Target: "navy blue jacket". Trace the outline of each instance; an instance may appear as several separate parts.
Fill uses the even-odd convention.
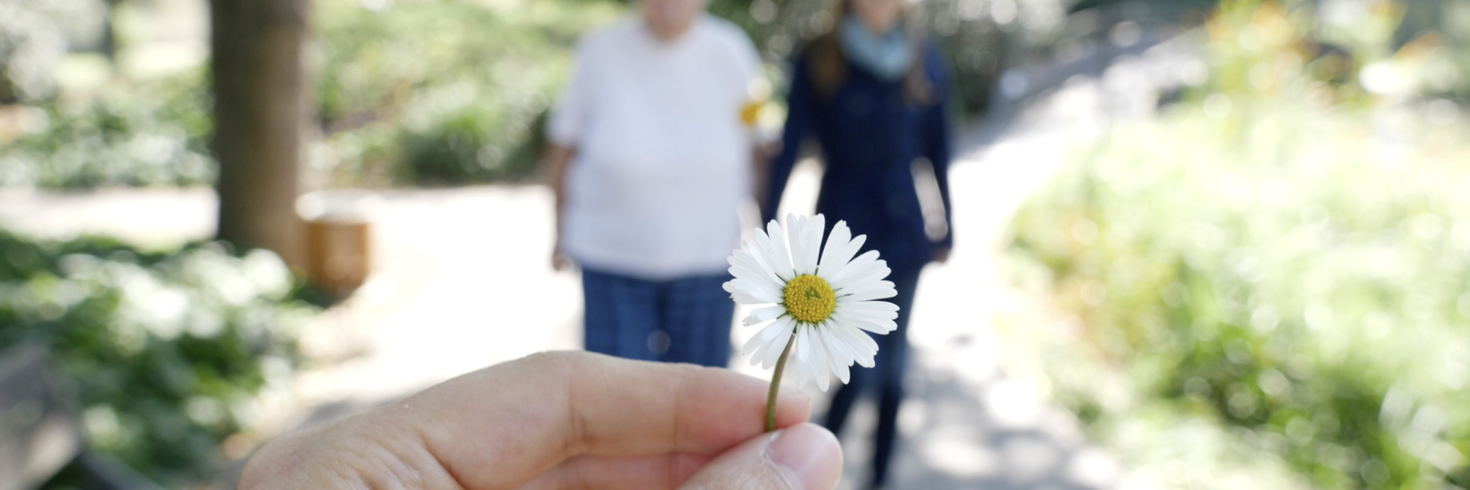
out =
[[[920,267],[932,260],[937,247],[951,247],[953,229],[938,243],[928,240],[911,169],[912,162],[923,157],[932,163],[944,205],[946,224],[952,224],[948,172],[951,155],[948,118],[945,109],[949,80],[937,48],[929,44],[923,51],[925,65],[938,97],[929,105],[906,99],[902,81],[882,81],[861,67],[849,63],[846,79],[834,94],[826,98],[816,95],[809,72],[806,52],[796,59],[788,96],[788,116],[783,133],[783,148],[772,164],[767,194],[761,202],[764,223],[772,219],[804,140],[814,136],[821,145],[825,168],[815,212],[825,215],[829,233],[838,220],[846,220],[854,235],[867,234],[864,250],[877,249],[891,267]]]

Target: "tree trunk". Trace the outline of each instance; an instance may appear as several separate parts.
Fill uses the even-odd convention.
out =
[[[102,43],[101,50],[114,71],[117,72],[117,62],[118,38],[116,30],[116,25],[117,9],[121,0],[105,0],[105,16],[103,22]]]
[[[218,238],[243,247],[264,247],[277,253],[290,265],[301,266],[304,258],[303,227],[295,211],[304,126],[309,109],[304,50],[309,34],[310,0],[211,0],[212,50],[211,64],[215,97],[214,111],[216,125],[213,145],[220,167],[217,189],[219,197]]]

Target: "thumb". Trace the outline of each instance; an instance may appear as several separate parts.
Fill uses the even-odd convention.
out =
[[[705,466],[682,485],[679,490],[725,490],[748,489],[798,490],[830,490],[836,487],[842,472],[842,453],[837,440],[828,430],[810,423],[804,423],[750,439],[722,454]]]

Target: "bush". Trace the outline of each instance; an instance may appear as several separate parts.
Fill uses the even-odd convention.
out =
[[[316,3],[314,59],[319,60],[315,93],[325,145],[313,149],[309,164],[331,186],[435,185],[523,180],[533,174],[540,149],[540,124],[570,72],[572,48],[582,33],[628,10],[624,2],[593,0],[536,0],[495,7],[467,0],[414,0],[390,2],[327,0]],[[206,78],[191,76],[164,83],[118,80],[100,97],[67,104],[53,98],[38,102],[51,126],[0,150],[0,186],[80,188],[114,185],[139,186],[212,184],[217,169],[207,146],[211,129]],[[971,115],[985,110],[997,79],[1012,61],[1043,56],[1067,38],[1064,0],[1023,0],[1016,2],[938,0],[926,3],[923,20],[947,53],[955,79],[955,104]],[[800,45],[831,22],[828,1],[717,0],[709,10],[744,27],[768,60],[780,68]],[[99,5],[95,0],[66,0]]]
[[[0,4],[0,104],[40,100],[50,96],[56,87],[50,69],[67,51],[69,42],[100,29],[106,9],[100,0],[9,0]]]
[[[33,241],[0,232],[0,351],[22,342],[38,342],[50,348],[55,368],[76,387],[84,430],[91,448],[117,458],[150,477],[173,488],[212,476],[220,461],[219,442],[250,424],[253,395],[268,386],[281,386],[298,362],[294,340],[296,331],[317,309],[294,298],[297,290],[284,264],[272,253],[258,249],[238,257],[217,244],[200,244],[165,253],[142,252],[109,240],[84,239],[65,242]]]
[[[1470,184],[1470,171],[1429,155],[1391,164],[1375,160],[1358,124],[1345,124],[1326,115],[1260,118],[1243,142],[1247,152],[1215,122],[1193,110],[1117,134],[1114,146],[1070,168],[1017,217],[1015,251],[1045,268],[1046,286],[1062,309],[1078,316],[1085,326],[1068,358],[1045,361],[1101,367],[1127,380],[1108,379],[1075,366],[1052,366],[1060,398],[1108,433],[1162,408],[1182,420],[1195,416],[1247,428],[1257,450],[1284,458],[1321,488],[1414,488],[1443,477],[1463,487],[1470,486],[1464,455],[1470,453],[1470,292],[1470,205],[1459,191]]]
[[[386,3],[376,11],[355,0],[330,0],[317,3],[316,28],[320,68],[315,90],[327,152],[312,152],[312,168],[325,168],[333,186],[357,186],[462,184],[524,179],[533,174],[541,143],[539,124],[569,74],[572,48],[581,33],[614,17],[622,8],[612,2],[536,1],[501,9],[463,0],[430,0]],[[213,126],[207,78],[200,72],[162,81],[117,80],[94,95],[43,98],[33,109],[41,126],[0,147],[0,187],[93,188],[103,186],[180,186],[212,184],[218,169],[208,145]]]
[[[339,158],[337,180],[348,185],[383,184],[372,179],[386,177],[399,184],[424,185],[459,184],[524,179],[533,173],[539,152],[540,121],[570,74],[573,47],[582,32],[612,19],[622,8],[607,2],[536,1],[499,9],[460,0],[401,1],[376,11],[359,2],[340,0],[322,3],[317,18],[324,65],[317,91],[325,130],[332,135],[329,141]]]
[[[1076,410],[1097,437],[1174,488],[1470,488],[1470,292],[1470,167],[1469,128],[1425,117],[1427,103],[1388,104],[1307,76],[1313,63],[1278,63],[1303,45],[1292,15],[1272,4],[1233,2],[1214,22],[1244,21],[1285,36],[1237,59],[1219,54],[1240,46],[1217,37],[1211,51],[1216,88],[1154,121],[1121,127],[1089,155],[1081,156],[1017,215],[1012,251],[1023,280],[1047,292],[1053,303],[1082,324],[1073,337],[1050,340],[1040,365],[1061,401]],[[1228,77],[1250,57],[1274,70],[1230,83]],[[1217,24],[1215,32],[1237,35],[1243,30]]]
[[[405,131],[399,134],[400,161],[396,180],[424,185],[443,185],[468,182],[512,181],[526,178],[534,173],[541,146],[535,143],[542,141],[539,129],[544,122],[545,112],[531,124],[522,141],[495,141],[498,119],[475,110],[466,110],[433,122],[431,126],[421,131]]]
[[[31,116],[44,126],[24,135],[0,148],[0,187],[92,188],[106,186],[183,186],[212,184],[218,168],[208,149],[208,138],[214,126],[209,111],[209,95],[199,73],[167,80],[115,84],[82,102],[53,99],[33,109],[39,116]]]

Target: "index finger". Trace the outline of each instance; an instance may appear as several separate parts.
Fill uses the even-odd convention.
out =
[[[429,452],[465,488],[511,488],[527,482],[566,459],[581,455],[638,456],[669,454],[716,455],[762,432],[768,383],[723,369],[632,361],[577,351],[536,355],[467,374],[409,398],[391,410],[412,414],[406,418]],[[777,425],[784,428],[807,420],[810,408],[804,396],[783,392],[778,400]]]

